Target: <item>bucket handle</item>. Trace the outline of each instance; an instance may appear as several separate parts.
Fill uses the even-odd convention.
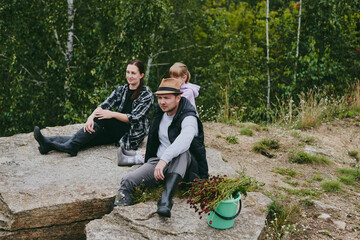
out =
[[[237,213],[232,217],[227,217],[223,216],[214,210],[214,213],[219,217],[225,220],[232,220],[236,218],[240,213],[242,208],[242,202],[240,198],[239,203],[239,207]]]

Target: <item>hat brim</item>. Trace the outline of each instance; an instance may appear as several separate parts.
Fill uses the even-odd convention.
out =
[[[170,91],[158,91],[153,94],[157,95],[172,94],[183,94],[183,92],[182,91],[178,92]]]

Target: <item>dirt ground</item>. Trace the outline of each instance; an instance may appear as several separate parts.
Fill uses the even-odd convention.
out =
[[[225,164],[229,164],[235,169],[240,171],[245,170],[246,174],[265,184],[261,192],[270,197],[277,199],[283,204],[294,207],[295,214],[291,219],[298,224],[292,234],[283,236],[282,239],[360,239],[360,182],[350,185],[340,182],[341,190],[336,192],[328,192],[323,189],[321,184],[328,181],[338,181],[339,169],[354,169],[359,166],[358,160],[354,157],[349,156],[349,151],[360,152],[360,116],[351,118],[334,120],[306,130],[294,130],[278,127],[264,127],[249,123],[245,123],[232,126],[220,123],[204,122],[205,140],[206,146],[217,150],[221,152]],[[329,165],[313,164],[302,164],[292,163],[288,160],[298,151],[307,152],[328,158],[333,163]],[[279,149],[269,151],[274,155],[271,159],[253,150],[254,144],[265,138],[277,140],[280,144]],[[240,130],[244,128],[249,128],[253,130],[253,136],[241,135]],[[296,176],[291,176],[281,173],[281,170],[291,170],[296,171]],[[237,139],[237,143],[229,143],[229,137]]]

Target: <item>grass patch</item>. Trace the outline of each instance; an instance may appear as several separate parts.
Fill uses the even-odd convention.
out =
[[[304,206],[313,206],[314,204],[314,203],[311,199],[305,198],[307,199],[303,199],[299,200],[300,204]]]
[[[342,190],[341,186],[339,181],[335,181],[333,180],[331,181],[327,181],[322,183],[321,186],[325,192],[338,192]]]
[[[225,138],[226,142],[233,144],[237,144],[238,142],[238,138],[235,136],[226,136]]]
[[[283,187],[279,187],[279,189],[283,190],[289,194],[301,197],[308,196],[318,196],[322,194],[322,192],[314,188],[308,189],[310,188],[294,189],[290,189]]]
[[[269,150],[274,149],[278,149],[279,147],[279,143],[277,140],[269,139],[262,139],[262,140],[254,144],[256,145],[253,146],[253,150],[258,153],[262,153],[261,154],[270,158],[274,156],[274,154],[269,153]]]
[[[359,162],[359,155],[358,154],[359,152],[355,150],[350,150],[352,151],[348,151],[348,155],[351,157],[355,158],[356,161]]]
[[[296,171],[291,168],[280,168],[276,167],[274,171],[275,172],[281,175],[286,176],[295,177],[297,173]]]
[[[162,192],[165,188],[166,187],[162,184],[156,187],[150,187],[152,188],[144,187],[143,185],[139,187],[136,187],[134,192],[132,196],[133,196],[133,204],[150,201],[156,201],[160,199],[161,197]]]
[[[312,136],[304,135],[300,133],[302,132],[298,131],[292,131],[290,135],[294,137],[295,137],[299,138],[301,142],[308,144],[312,144],[314,143],[316,139]]]
[[[313,177],[312,176],[311,181],[316,181],[320,182],[324,179],[323,178],[320,174],[319,172],[318,174],[315,174],[317,175]]]
[[[340,176],[339,175],[338,180],[346,185],[355,185],[357,184],[353,177],[349,176]]]
[[[299,218],[300,214],[300,210],[297,205],[293,205],[282,203],[278,200],[274,200],[269,204],[268,209],[269,213],[268,218],[266,222],[266,233],[267,239],[282,239],[288,237],[292,234],[298,232],[297,227],[297,222]]]
[[[253,136],[254,133],[253,130],[252,130],[248,128],[243,128],[241,129],[240,129],[239,133],[241,134],[239,135]]]
[[[352,181],[360,181],[360,168],[356,168],[354,169],[339,169],[338,172],[342,175],[350,178],[354,180]]]
[[[284,181],[286,183],[294,187],[296,187],[300,184],[296,181],[292,181],[288,179]]]
[[[350,150],[352,151],[348,151],[348,155],[352,157],[356,157],[354,158],[358,157],[358,151],[354,150]]]
[[[331,164],[331,161],[327,158],[323,156],[309,154],[301,151],[298,151],[295,155],[290,158],[289,161],[293,163],[304,164],[320,164],[327,165]]]

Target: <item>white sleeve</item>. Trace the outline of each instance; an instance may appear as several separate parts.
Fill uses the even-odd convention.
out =
[[[161,159],[168,163],[174,158],[178,156],[188,150],[194,137],[198,135],[198,125],[196,117],[192,116],[188,116],[183,119],[181,126],[181,131],[180,133],[174,141],[164,152],[161,157]]]

